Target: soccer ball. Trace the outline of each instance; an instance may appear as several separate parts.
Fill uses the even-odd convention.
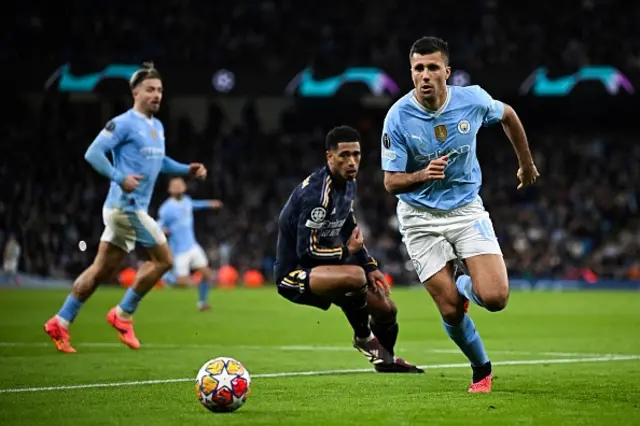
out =
[[[219,357],[206,362],[199,370],[195,381],[196,395],[200,403],[206,408],[215,413],[236,411],[244,404],[251,394],[251,379],[249,374],[245,367],[238,361],[234,359],[225,357]]]

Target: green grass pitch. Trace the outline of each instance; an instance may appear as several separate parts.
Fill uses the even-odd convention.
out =
[[[262,289],[213,290],[211,295],[214,311],[201,313],[195,310],[196,290],[153,290],[142,303],[136,317],[136,331],[143,347],[137,352],[122,346],[104,318],[107,310],[119,301],[123,290],[111,288],[100,289],[81,312],[72,328],[72,342],[79,353],[70,355],[57,353],[43,330],[43,323],[59,308],[66,292],[37,290],[0,290],[0,425],[243,425],[535,425],[640,425],[640,293],[623,292],[513,293],[507,310],[491,314],[473,306],[470,311],[494,365],[494,392],[487,395],[466,394],[471,372],[465,360],[445,334],[434,307],[423,289],[396,289],[392,295],[399,308],[400,335],[397,354],[428,369],[425,375],[386,375],[373,373],[366,359],[350,346],[351,335],[348,324],[337,308],[326,312],[290,304],[271,287]],[[192,387],[196,372],[205,361],[218,356],[234,357],[245,365],[253,377],[252,396],[239,411],[229,414],[211,414],[198,404]]]

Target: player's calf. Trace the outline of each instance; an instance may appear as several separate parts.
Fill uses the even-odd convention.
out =
[[[132,349],[136,349],[140,347],[140,343],[135,334],[133,328],[133,321],[132,316],[137,309],[140,302],[150,289],[160,280],[163,275],[171,269],[173,262],[171,254],[166,243],[146,250],[151,260],[144,263],[138,271],[133,285],[128,289],[120,303],[109,311],[106,318],[107,322],[118,332],[118,336],[121,341]]]
[[[368,312],[370,316],[370,327],[372,332],[379,340],[382,345],[393,355],[399,331],[399,327],[397,321],[397,308],[394,302],[389,298],[376,291],[370,290],[367,293],[367,302]]]
[[[208,302],[209,289],[213,282],[213,271],[208,266],[197,269],[201,276],[201,280],[198,286],[198,299],[197,306],[200,311],[207,311],[211,309],[211,308]]]
[[[397,322],[397,308],[394,302],[388,297],[379,291],[369,288],[367,292],[367,306],[370,317],[370,328],[373,334],[377,339],[380,345],[389,352],[392,362],[374,364],[377,372],[386,373],[424,373],[424,371],[400,358],[395,357],[395,346],[399,331],[399,326]],[[356,346],[361,352],[366,353]]]
[[[492,369],[482,341],[473,321],[465,312],[463,298],[459,295],[456,287],[453,282],[452,265],[448,265],[428,279],[425,285],[441,314],[445,331],[469,360],[473,370],[473,383],[478,383],[491,374]]]

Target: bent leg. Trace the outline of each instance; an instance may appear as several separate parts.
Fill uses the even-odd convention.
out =
[[[150,260],[144,262],[139,269],[134,282],[132,286],[128,289],[123,298],[116,308],[116,312],[119,317],[125,319],[129,319],[136,310],[140,301],[148,293],[167,271],[171,270],[172,264],[172,255],[166,243],[151,248],[147,248],[146,251]]]
[[[469,271],[473,291],[483,307],[492,312],[502,311],[507,305],[509,296],[509,287],[507,270],[502,256],[495,254],[483,254],[464,259]]]
[[[508,276],[501,249],[494,231],[493,225],[489,215],[480,204],[476,203],[466,208],[469,219],[466,227],[456,234],[454,244],[461,259],[465,262],[469,275],[460,275],[456,280],[456,285],[460,294],[472,302],[493,312],[502,310],[506,307],[509,293]]]
[[[110,243],[102,241],[99,245],[97,254],[92,264],[80,274],[74,283],[70,294],[57,315],[61,324],[68,326],[75,318],[81,306],[96,290],[100,283],[110,280],[116,273],[122,262],[127,254],[124,250]]]
[[[209,289],[213,282],[213,272],[209,266],[209,263],[206,254],[200,245],[196,245],[193,250],[193,253],[190,260],[190,268],[201,273],[201,280],[198,286],[198,299],[197,306],[200,311],[206,311],[211,309],[208,302]]]
[[[164,233],[156,221],[143,211],[124,212],[125,219],[135,236],[135,244],[144,249],[150,260],[146,261],[139,269],[135,280],[116,309],[117,316],[123,319],[129,319],[136,309],[140,301],[173,265],[173,259]]]
[[[373,365],[384,364],[392,364],[394,360],[392,355],[384,348],[373,334],[369,326],[369,314],[367,308],[367,280],[364,271],[361,267],[353,265],[322,265],[310,269],[302,268],[294,270],[281,279],[278,285],[278,291],[282,296],[295,303],[313,306],[326,310],[334,303],[342,309],[354,332],[354,346],[366,356]]]
[[[353,265],[333,265],[331,266],[321,266],[311,269],[309,279],[309,288],[311,292],[332,302],[341,308],[352,327],[357,338],[365,339],[370,337],[371,333],[369,326],[369,315],[367,309],[367,298],[366,293],[367,281],[363,268]]]
[[[472,319],[464,311],[464,299],[459,295],[453,280],[453,272],[451,264],[447,266],[431,277],[424,284],[441,314],[443,321],[443,327],[449,336],[470,361],[473,371],[473,383],[480,382],[491,374],[491,364],[485,350],[483,343]]]
[[[77,352],[70,344],[69,326],[75,319],[84,302],[90,297],[101,282],[106,281],[115,275],[127,252],[120,248],[107,242],[101,242],[98,248],[98,253],[92,264],[74,282],[71,293],[67,297],[57,314],[45,323],[44,327],[45,331],[53,341],[58,351],[72,353]]]
[[[370,326],[373,333],[384,347],[393,355],[395,354],[395,346],[399,331],[399,326],[397,322],[397,308],[394,302],[389,298],[379,292],[369,289],[367,292],[367,300],[368,312],[370,316]]]

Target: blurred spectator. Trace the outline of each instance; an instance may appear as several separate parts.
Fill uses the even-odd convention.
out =
[[[597,278],[629,279],[640,276],[640,221],[638,213],[640,146],[630,145],[622,135],[611,134],[567,135],[559,131],[540,132],[530,127],[529,135],[543,177],[534,188],[521,193],[516,191],[515,173],[517,165],[511,146],[497,128],[480,133],[478,151],[484,174],[483,199],[491,214],[512,276],[592,279]],[[216,130],[206,129],[199,135],[186,117],[168,131],[168,153],[180,160],[206,160],[212,176],[207,182],[189,184],[193,198],[223,197],[226,206],[220,212],[196,213],[196,231],[215,267],[231,263],[243,273],[247,269],[263,270],[269,278],[275,253],[278,213],[293,187],[324,162],[323,140],[326,129],[317,124],[317,115],[302,112],[286,116],[279,132],[260,131],[260,118],[249,103],[243,114],[245,123],[226,131],[221,129],[225,119],[217,111]],[[54,277],[72,277],[90,262],[103,229],[101,209],[108,186],[107,180],[97,174],[83,159],[84,151],[102,125],[98,106],[63,101],[58,105],[45,104],[39,125],[24,117],[7,123],[2,129],[21,150],[3,152],[12,159],[0,168],[2,194],[0,228],[5,235],[14,231],[22,248],[21,270]],[[416,281],[396,227],[395,198],[384,192],[379,164],[378,142],[380,127],[372,120],[362,120],[364,158],[360,174],[357,213],[370,250],[399,283]],[[166,196],[166,179],[160,178],[152,204],[151,215]],[[90,249],[83,253],[77,248],[78,240],[87,240]],[[170,144],[172,140],[180,139],[179,147]],[[130,265],[135,265],[136,257],[131,255]],[[496,137],[499,142],[488,144]]]
[[[564,72],[585,64],[613,63],[640,69],[640,2],[597,0],[522,3],[503,0],[474,0],[454,9],[446,0],[426,2],[338,1],[300,3],[290,0],[239,0],[232,2],[210,2],[202,0],[168,0],[152,5],[119,0],[71,1],[60,14],[58,2],[21,2],[2,19],[4,31],[0,37],[0,58],[5,62],[54,70],[66,61],[90,69],[114,62],[139,62],[153,58],[162,70],[162,63],[191,66],[250,67],[258,72],[277,72],[284,67],[339,63],[406,67],[409,45],[421,35],[434,34],[449,40],[454,67],[517,66],[527,68],[549,63],[553,71]],[[529,277],[638,279],[640,275],[640,221],[638,213],[640,145],[629,144],[628,135],[580,133],[538,128],[526,125],[543,178],[537,186],[519,194],[515,190],[516,160],[507,141],[487,147],[482,143],[497,133],[481,133],[478,150],[484,174],[483,199],[493,219],[511,275]],[[36,115],[17,99],[3,99],[12,106],[0,122],[0,130],[8,144],[0,144],[0,243],[4,247],[8,234],[14,232],[22,252],[19,268],[23,271],[54,277],[75,277],[92,259],[102,230],[101,209],[108,183],[83,161],[84,150],[104,124],[101,105],[92,103],[73,104],[64,97],[47,98]],[[215,267],[233,263],[241,272],[255,267],[270,276],[275,253],[278,213],[293,187],[324,161],[323,138],[330,120],[322,117],[332,111],[286,111],[278,131],[266,131],[253,101],[242,110],[243,123],[233,128],[221,109],[211,104],[202,133],[185,117],[168,126],[167,152],[179,160],[206,160],[211,174],[207,182],[190,186],[193,197],[224,198],[224,210],[196,214],[197,233]],[[358,218],[366,232],[367,246],[399,283],[416,280],[396,229],[395,198],[384,192],[379,164],[380,117],[365,114],[348,122],[362,131],[365,148],[359,184]],[[150,213],[164,198],[166,181],[160,178]],[[77,249],[78,240],[88,241],[88,251]],[[169,106],[164,106],[160,118],[171,117]],[[137,260],[134,254],[127,261],[134,267]],[[129,107],[118,103],[116,111]]]

